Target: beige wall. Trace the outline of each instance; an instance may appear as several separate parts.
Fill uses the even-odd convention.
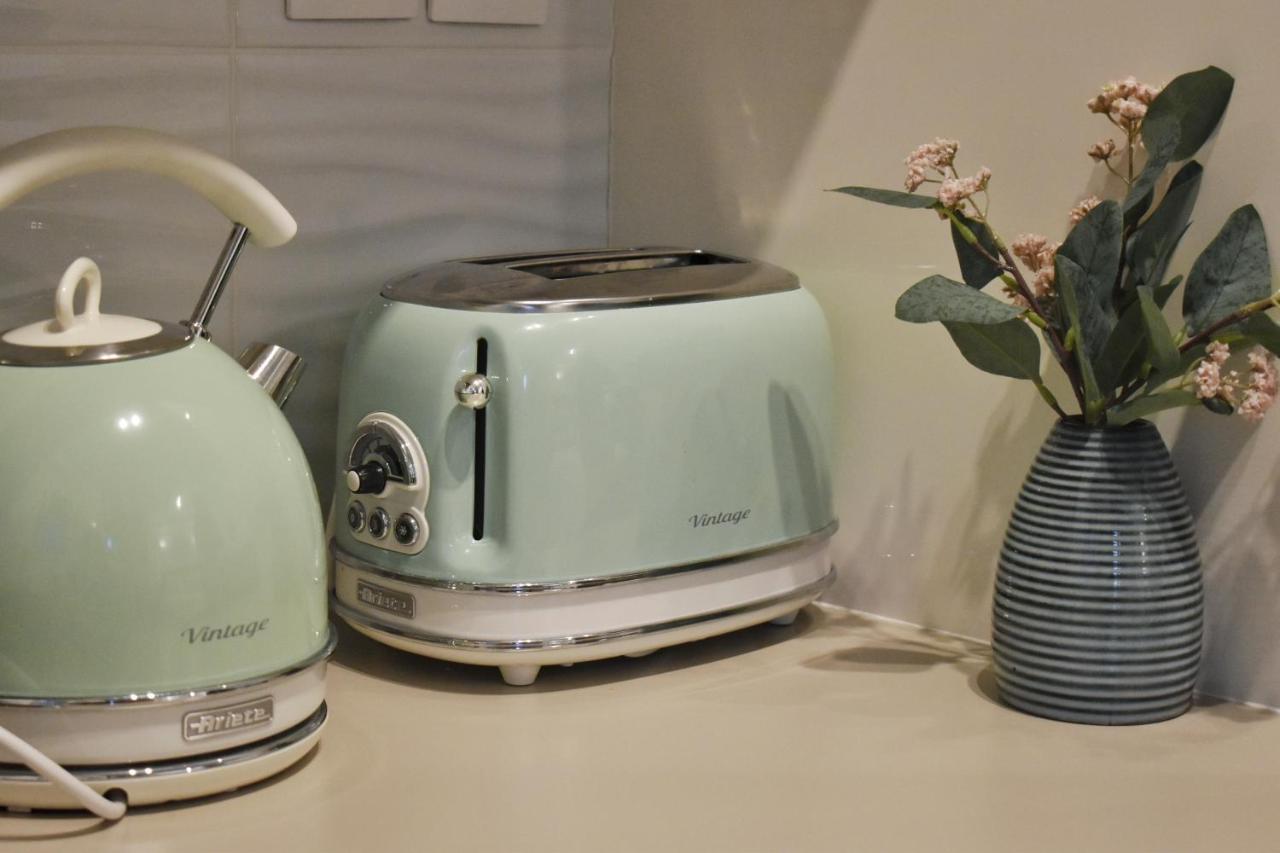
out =
[[[1171,2],[1122,7],[1110,2],[852,2],[848,0],[620,0],[615,9],[610,208],[612,243],[692,243],[754,255],[794,269],[828,312],[837,350],[843,454],[839,469],[838,585],[828,597],[838,603],[976,636],[987,636],[994,564],[1010,503],[1052,419],[1030,386],[978,373],[962,362],[942,328],[902,325],[891,316],[894,300],[910,283],[934,271],[955,274],[949,236],[931,214],[878,207],[821,191],[854,182],[896,188],[908,150],[937,135],[960,138],[962,168],[992,167],[993,221],[1007,237],[1026,230],[1063,236],[1068,208],[1083,195],[1106,188],[1083,151],[1108,128],[1082,106],[1101,82],[1131,73],[1155,83],[1213,62],[1237,75],[1237,91],[1219,137],[1200,157],[1208,168],[1196,219],[1173,268],[1183,272],[1232,208],[1254,201],[1280,244],[1280,113],[1276,106],[1280,7],[1268,2]],[[1280,706],[1280,498],[1273,475],[1280,452],[1280,413],[1259,429],[1198,413],[1159,416],[1200,520],[1210,620],[1203,690]]]

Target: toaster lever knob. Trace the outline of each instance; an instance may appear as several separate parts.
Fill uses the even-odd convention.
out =
[[[468,409],[477,410],[483,409],[487,404],[491,395],[491,386],[486,376],[478,373],[470,373],[465,375],[455,384],[454,393],[459,404]]]
[[[386,467],[376,462],[369,462],[349,470],[346,474],[346,484],[350,492],[354,494],[379,494],[385,489],[388,478]]]

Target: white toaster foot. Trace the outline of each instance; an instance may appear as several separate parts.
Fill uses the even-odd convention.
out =
[[[511,686],[528,686],[534,683],[542,666],[534,665],[500,665],[499,670],[505,683]]]

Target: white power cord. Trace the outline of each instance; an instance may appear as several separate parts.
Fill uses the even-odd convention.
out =
[[[12,752],[33,771],[71,796],[85,808],[103,819],[114,821],[120,819],[126,811],[126,805],[103,797],[46,755],[2,726],[0,726],[0,745]]]

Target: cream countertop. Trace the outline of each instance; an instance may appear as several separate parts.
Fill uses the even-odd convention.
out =
[[[1280,719],[1270,712],[1206,700],[1180,719],[1152,726],[1110,729],[1055,723],[1016,713],[995,704],[986,646],[825,606],[810,607],[790,629],[766,626],[633,659],[548,669],[532,688],[507,688],[491,670],[432,662],[382,647],[346,630],[330,670],[330,721],[319,749],[296,768],[267,783],[193,804],[136,809],[114,827],[79,815],[11,815],[0,812],[0,847],[23,850],[268,851],[701,851],[981,850],[1272,851],[1280,848]]]

